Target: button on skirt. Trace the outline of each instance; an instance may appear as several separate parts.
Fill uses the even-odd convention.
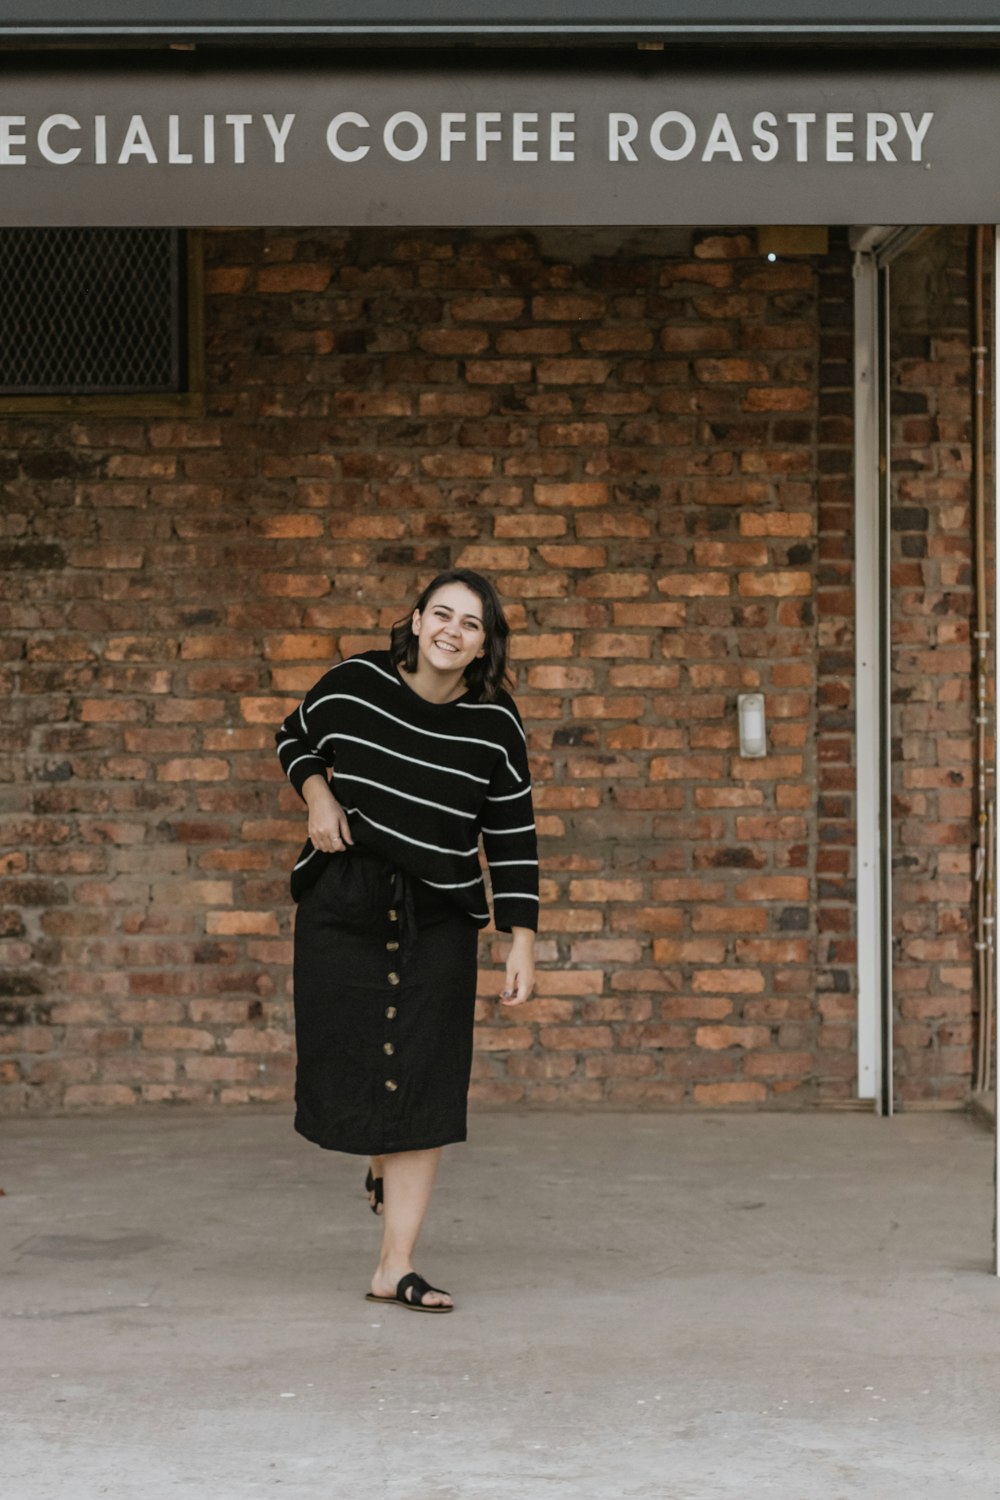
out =
[[[294,1129],[323,1148],[365,1155],[431,1148],[467,1139],[467,1103],[472,1060],[479,927],[451,902],[393,866],[389,861],[356,847],[332,858],[318,879],[302,895],[296,908],[293,981],[297,1056]],[[345,900],[348,868],[351,887]]]

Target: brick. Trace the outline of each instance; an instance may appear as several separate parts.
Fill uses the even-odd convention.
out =
[[[748,1078],[771,1079],[803,1078],[813,1073],[816,1065],[812,1054],[808,1052],[786,1052],[782,1053],[757,1053],[746,1058],[744,1064],[744,1072]]]
[[[567,522],[563,517],[551,515],[518,515],[507,516],[497,515],[493,522],[494,535],[497,539],[530,537],[535,538],[549,538],[563,536],[567,529]]]
[[[604,296],[597,294],[576,295],[560,294],[543,294],[533,297],[531,305],[531,313],[534,318],[541,321],[580,320],[594,320],[603,316],[606,304]]]
[[[215,1037],[209,1032],[195,1028],[178,1026],[146,1026],[142,1033],[142,1045],[150,1050],[191,1051],[205,1052],[214,1050]]]
[[[660,1002],[660,1011],[664,1020],[722,1020],[730,1016],[733,1009],[732,1002],[727,996],[695,996],[676,994],[667,997]]]
[[[542,357],[536,362],[535,375],[539,385],[601,385],[608,379],[611,372],[610,361],[594,358]]]
[[[730,593],[730,578],[728,574],[715,571],[706,571],[702,573],[692,574],[675,573],[656,579],[656,586],[659,592],[674,596],[681,596],[693,598],[710,597],[727,597]]]
[[[206,757],[202,758],[181,759],[171,760],[156,767],[157,779],[164,782],[195,781],[202,782],[227,780],[230,773],[229,762],[223,759]]]
[[[739,594],[746,597],[761,596],[785,597],[795,595],[809,595],[812,591],[812,579],[810,573],[799,571],[782,572],[740,573],[737,580]]]
[[[565,545],[546,545],[538,547],[538,555],[547,564],[554,567],[583,569],[602,568],[606,563],[607,550],[603,546]]]
[[[572,635],[568,632],[559,633],[543,633],[513,637],[511,643],[511,654],[515,660],[535,660],[540,658],[563,657],[571,656],[574,643]]]
[[[465,367],[465,378],[471,384],[501,385],[506,384],[524,384],[532,380],[532,363],[528,360],[521,360],[499,358],[491,360],[469,360]]]
[[[134,1105],[138,1100],[134,1088],[124,1084],[72,1084],[65,1090],[64,1101],[67,1108],[115,1108]]]
[[[556,1050],[586,1051],[607,1049],[611,1047],[613,1034],[609,1026],[587,1026],[576,1025],[567,1027],[540,1027],[539,1032],[539,1041],[542,1046]]]
[[[742,1047],[748,1049],[766,1047],[770,1044],[771,1036],[769,1028],[763,1026],[743,1025],[715,1025],[697,1027],[695,1034],[695,1045],[700,1048],[715,1050],[734,1047]]]
[[[657,1071],[656,1061],[652,1056],[642,1053],[628,1054],[608,1053],[587,1055],[584,1059],[584,1074],[590,1078],[632,1078],[647,1077]]]
[[[722,908],[714,907],[704,907],[692,913],[691,924],[693,932],[712,932],[759,933],[765,931],[769,922],[767,913],[760,908],[752,907]],[[737,944],[737,957],[741,955]]]
[[[734,893],[738,900],[757,901],[770,901],[781,900],[803,902],[809,900],[809,882],[807,878],[796,876],[768,876],[758,875],[736,885]]]
[[[646,574],[633,572],[612,572],[593,574],[578,581],[577,592],[581,597],[618,599],[623,598],[641,598],[649,591],[650,583]]]
[[[758,1082],[748,1081],[731,1081],[731,1082],[695,1084],[693,1094],[696,1103],[707,1108],[723,1108],[734,1105],[763,1103],[767,1096],[766,1086]]]
[[[266,659],[278,661],[316,661],[332,664],[335,643],[329,635],[316,633],[301,633],[290,635],[266,636],[263,642],[263,654]]]
[[[318,293],[325,292],[331,281],[332,269],[329,265],[318,263],[301,263],[289,265],[273,265],[262,268],[257,275],[257,291],[265,293],[294,293],[299,292]]]
[[[664,327],[659,336],[660,347],[667,353],[694,352],[718,352],[737,348],[737,338],[733,330],[712,325],[697,325],[688,326],[680,325]]]
[[[763,388],[750,387],[741,399],[742,410],[752,412],[779,411],[804,411],[810,407],[813,399],[811,391],[807,388],[768,386]]]
[[[499,570],[504,568],[521,570],[530,567],[531,561],[530,549],[526,547],[490,545],[464,547],[459,554],[455,565],[481,571]]]
[[[275,935],[279,932],[277,916],[272,912],[256,911],[213,911],[206,914],[206,932],[210,935],[244,935],[248,934]]]
[[[579,638],[579,651],[586,658],[648,657],[651,653],[652,643],[648,637],[637,634],[597,632],[588,632]]]
[[[746,383],[768,379],[768,368],[762,361],[742,358],[716,358],[694,360],[694,373],[697,380],[708,383],[718,382],[729,383]]]
[[[525,329],[498,331],[496,335],[496,351],[502,355],[544,354],[548,355],[568,353],[572,347],[572,336],[568,329],[532,327]]]
[[[486,322],[511,321],[521,316],[525,307],[524,301],[521,297],[505,296],[478,295],[456,299],[449,304],[449,311],[452,318],[461,321]]]
[[[600,970],[576,970],[558,971],[542,969],[536,974],[536,990],[539,997],[566,995],[592,995],[602,992],[604,985],[604,973]]]
[[[536,483],[534,487],[534,498],[536,503],[543,508],[551,507],[555,509],[602,506],[607,504],[609,497],[609,490],[607,484],[602,482],[581,482],[572,484],[554,483]]]

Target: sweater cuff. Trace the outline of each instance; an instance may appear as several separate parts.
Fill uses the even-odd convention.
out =
[[[302,790],[305,782],[314,775],[321,774],[327,779],[327,764],[322,754],[311,752],[294,759],[286,774],[289,781],[304,803],[305,801]]]
[[[493,893],[494,924],[498,932],[510,933],[514,926],[525,927],[537,933],[539,914],[539,902],[518,896],[506,896]]]

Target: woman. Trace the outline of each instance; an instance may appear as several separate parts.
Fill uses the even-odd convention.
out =
[[[532,993],[538,908],[538,864],[526,743],[517,707],[506,689],[508,626],[493,585],[477,573],[459,568],[440,574],[425,588],[410,613],[392,627],[389,650],[366,650],[332,667],[275,734],[281,767],[308,807],[308,838],[292,873],[291,890],[296,901],[294,991],[297,1056],[295,1129],[323,1148],[368,1155],[370,1204],[384,1219],[381,1252],[367,1299],[438,1314],[452,1311],[452,1298],[415,1273],[412,1258],[445,1144],[467,1139],[467,1096],[471,1071],[478,932],[490,919],[478,850],[480,832],[489,866],[496,928],[512,934],[502,1003],[519,1005]]]

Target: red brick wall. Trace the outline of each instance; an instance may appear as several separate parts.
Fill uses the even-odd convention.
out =
[[[208,237],[207,414],[200,421],[25,418],[2,421],[5,680],[15,694],[0,855],[10,1037],[2,1074],[8,1109],[288,1098],[292,1074],[289,866],[304,834],[303,808],[277,772],[272,730],[291,702],[339,655],[379,643],[428,575],[456,561],[491,572],[510,607],[521,705],[530,735],[544,863],[538,999],[512,1014],[495,1002],[505,942],[484,938],[474,1095],[482,1101],[601,1105],[804,1105],[853,1095],[849,266],[841,243],[826,261],[760,262],[747,235],[697,235],[689,255],[591,251],[583,234],[546,250],[546,235],[237,232]],[[736,753],[735,694],[756,687],[766,692],[771,754],[743,762]],[[941,1088],[965,1089],[965,1059],[945,1054]]]
[[[954,1101],[966,1098],[972,1067],[974,989],[972,847],[974,840],[974,655],[970,639],[976,620],[972,575],[969,232],[963,227],[944,231],[895,263],[891,274],[893,330],[893,621],[892,638],[894,770],[894,960],[896,1088],[905,1100]]]

